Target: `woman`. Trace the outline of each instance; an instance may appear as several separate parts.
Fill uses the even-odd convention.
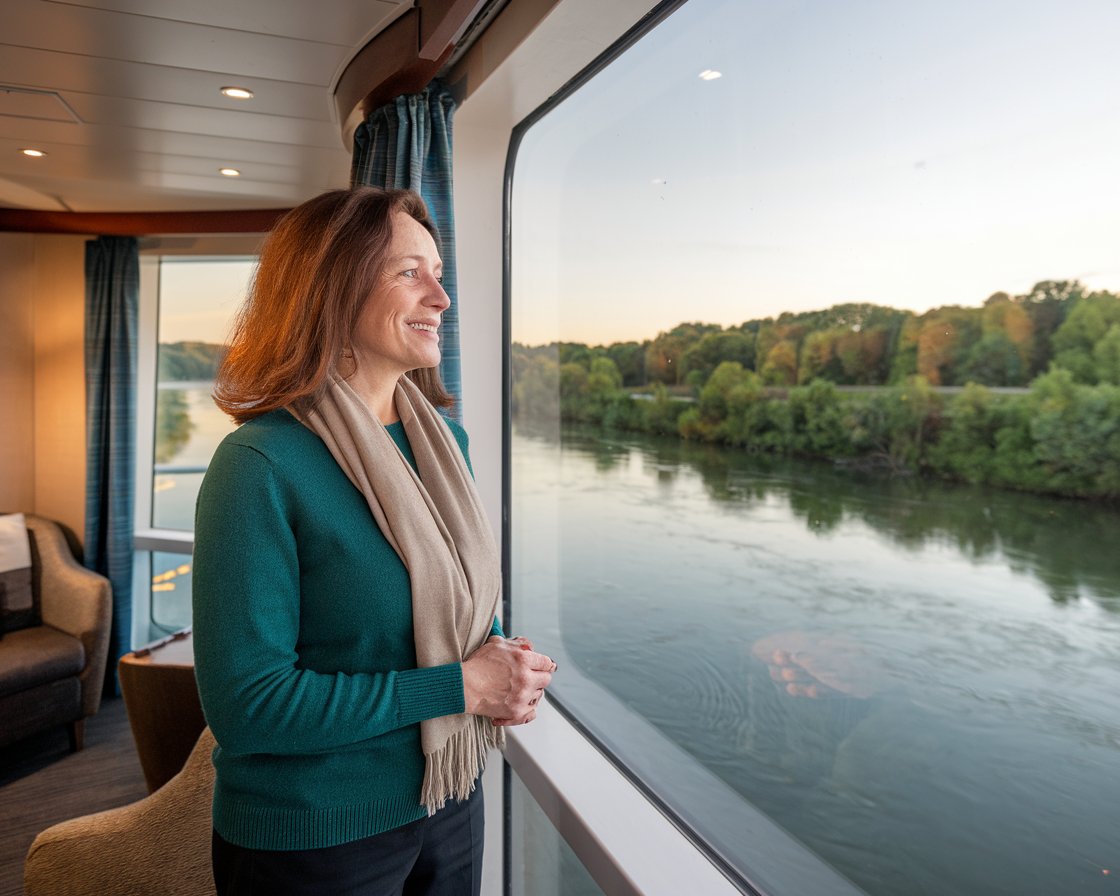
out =
[[[253,286],[218,377],[214,399],[242,426],[223,441],[211,462],[198,498],[193,579],[196,673],[206,719],[216,736],[213,859],[218,894],[478,894],[481,877],[482,799],[475,786],[487,750],[500,743],[501,726],[530,722],[555,665],[523,639],[505,639],[496,617],[500,588],[499,556],[468,470],[465,433],[434,409],[451,403],[434,372],[440,360],[438,327],[449,300],[440,283],[442,265],[426,207],[413,193],[365,188],[323,194],[286,214],[265,244]]]

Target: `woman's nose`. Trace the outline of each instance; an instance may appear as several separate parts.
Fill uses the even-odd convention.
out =
[[[441,312],[450,306],[451,301],[441,283],[433,277],[432,281],[434,289],[429,290],[426,304],[438,309]]]

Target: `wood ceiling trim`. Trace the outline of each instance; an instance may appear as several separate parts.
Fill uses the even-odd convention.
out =
[[[215,211],[155,212],[65,212],[42,210],[0,208],[0,232],[23,232],[131,236],[188,233],[193,234],[262,233],[271,230],[276,221],[290,209],[270,209]]]
[[[459,37],[485,4],[485,0],[417,0],[416,6],[377,35],[358,52],[340,76],[334,94],[344,145],[352,148],[355,129],[375,109],[400,96],[418,92],[431,82],[456,47],[453,40]]]

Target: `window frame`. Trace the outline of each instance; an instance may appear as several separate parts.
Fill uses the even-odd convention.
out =
[[[263,234],[234,234],[188,237],[151,237],[141,240],[137,340],[137,379],[134,463],[132,620],[131,645],[132,649],[152,641],[151,558],[154,552],[189,555],[193,552],[194,536],[192,531],[161,528],[152,525],[156,405],[157,393],[161,263],[166,258],[189,258],[193,260],[258,257]]]

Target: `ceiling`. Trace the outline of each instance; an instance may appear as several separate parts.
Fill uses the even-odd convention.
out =
[[[68,211],[188,211],[289,207],[323,190],[348,184],[350,153],[342,139],[333,97],[334,87],[347,64],[368,41],[413,6],[412,0],[3,0],[0,33],[0,207]],[[248,87],[255,97],[236,101],[219,93],[226,86]],[[47,153],[34,159],[19,152],[28,147]],[[239,177],[222,176],[220,168],[240,170]]]

